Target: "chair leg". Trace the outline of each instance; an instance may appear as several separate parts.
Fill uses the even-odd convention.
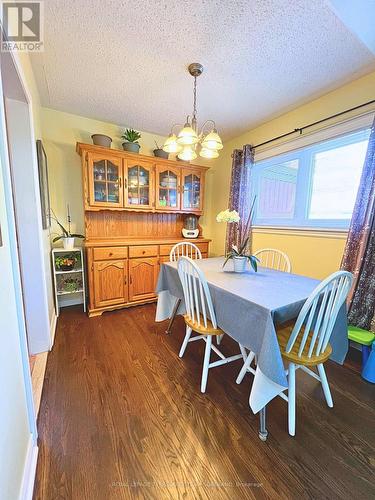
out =
[[[224,335],[224,334],[220,335],[217,335],[216,338],[217,345],[220,345],[222,339]]]
[[[188,343],[192,332],[192,330],[190,327],[186,326],[186,332],[185,337],[181,346],[179,354],[179,357],[182,358],[186,349]]]
[[[244,362],[246,362],[247,356],[247,352],[245,348],[239,343],[240,352],[241,352],[243,359]]]
[[[333,402],[331,394],[327,377],[324,368],[323,364],[318,364],[317,366],[320,377],[323,390],[326,400],[328,406],[332,408],[333,406]]]
[[[212,336],[207,334],[206,339],[206,345],[205,350],[203,367],[201,383],[201,392],[205,394],[207,383],[209,365],[211,350],[212,340]]]
[[[243,379],[255,356],[255,353],[251,351],[250,351],[244,364],[236,380],[236,383],[239,384],[241,383]]]
[[[288,429],[291,436],[295,436],[296,405],[296,395],[295,372],[295,364],[290,362],[288,372]]]

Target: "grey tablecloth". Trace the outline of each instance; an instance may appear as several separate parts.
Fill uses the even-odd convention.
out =
[[[259,268],[258,272],[248,271],[242,274],[231,272],[233,264],[229,261],[226,268],[222,269],[223,257],[199,260],[197,263],[204,273],[208,283],[219,327],[237,341],[258,355],[257,367],[273,383],[285,388],[287,383],[274,325],[296,318],[304,302],[320,281],[314,279],[264,268]],[[333,350],[331,358],[341,364],[344,360],[348,349],[346,307],[342,307],[330,340]],[[168,291],[172,296],[183,299],[183,293],[177,270],[177,263],[164,263],[161,267],[156,292]],[[169,316],[159,297],[158,308],[156,320],[162,320]],[[180,314],[185,311],[183,300],[179,309]]]

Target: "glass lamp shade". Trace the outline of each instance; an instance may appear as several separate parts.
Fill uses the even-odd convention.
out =
[[[178,158],[185,161],[189,161],[193,160],[198,157],[197,156],[196,152],[192,148],[191,146],[185,146],[182,151],[183,152],[178,153]]]
[[[202,157],[210,159],[218,158],[219,157],[219,153],[214,149],[210,149],[203,147],[202,148],[199,154]]]
[[[177,143],[183,145],[183,146],[188,145],[193,145],[198,143],[198,138],[197,134],[193,128],[191,127],[189,123],[186,123],[179,133],[177,139]]]
[[[202,148],[205,148],[213,150],[219,150],[223,149],[223,146],[222,141],[216,130],[214,129],[213,131],[206,135],[203,141],[202,142]]]
[[[170,153],[176,153],[180,152],[182,148],[181,147],[177,142],[177,138],[175,134],[170,134],[166,140],[163,146],[163,151]]]

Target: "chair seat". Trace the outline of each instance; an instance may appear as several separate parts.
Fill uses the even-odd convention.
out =
[[[186,313],[184,316],[185,323],[194,331],[202,335],[223,335],[224,332],[220,329],[218,328],[214,328],[211,321],[207,318],[207,327],[204,326],[204,322],[203,317],[204,316],[200,315],[200,325],[195,321],[193,321]]]
[[[288,353],[286,351],[286,346],[289,340],[294,324],[288,324],[277,329],[277,336],[281,351],[282,357],[289,362],[305,366],[315,366],[328,360],[332,352],[332,348],[330,344],[328,344],[325,351],[318,356],[313,354],[308,358],[308,351],[310,346],[312,334],[310,333],[301,356],[298,355],[298,353],[303,335],[303,327],[301,330],[293,346],[292,350]]]

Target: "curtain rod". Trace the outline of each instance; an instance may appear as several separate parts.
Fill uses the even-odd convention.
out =
[[[304,130],[324,122],[340,116],[345,114],[356,110],[369,105],[375,103],[375,99],[359,105],[343,111],[322,119],[301,127],[295,129],[289,132],[273,138],[264,142],[252,146],[252,149],[254,149],[289,136],[298,132],[302,134]]]

